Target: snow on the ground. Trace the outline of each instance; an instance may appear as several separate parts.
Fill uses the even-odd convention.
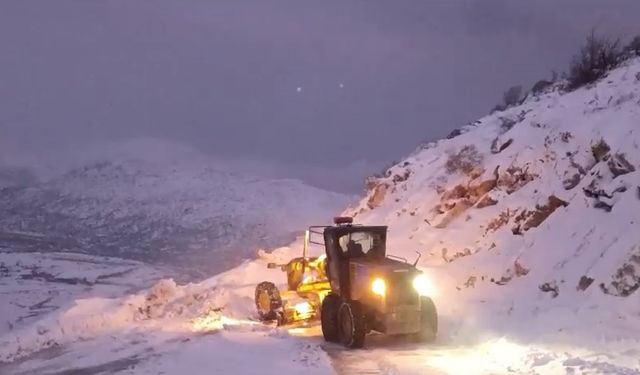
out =
[[[45,315],[67,310],[81,298],[100,296],[104,298],[117,298],[150,287],[161,279],[167,277],[167,272],[149,267],[139,262],[112,258],[87,256],[80,254],[56,253],[0,253],[0,295],[3,302],[0,306],[0,336],[18,330],[42,319]]]
[[[370,335],[364,350],[346,351],[336,345],[322,343],[318,327],[278,329],[257,323],[253,303],[254,286],[261,280],[286,280],[279,271],[265,268],[268,261],[282,262],[300,253],[300,241],[271,253],[259,252],[259,258],[197,284],[177,285],[171,280],[162,280],[149,289],[117,298],[89,297],[44,316],[35,323],[15,329],[0,337],[0,361],[13,361],[4,367],[9,373],[61,373],[65,371],[151,373],[216,372],[243,373],[275,371],[291,373],[486,374],[640,374],[640,303],[638,297],[640,257],[637,223],[640,218],[639,127],[640,121],[640,60],[631,60],[594,85],[566,94],[551,90],[527,99],[523,105],[487,116],[462,130],[462,135],[422,147],[390,170],[387,175],[371,182],[367,197],[346,211],[360,223],[389,225],[388,252],[414,260],[418,250],[423,255],[419,263],[434,284],[434,298],[440,314],[440,335],[434,344],[410,344],[388,336]]]
[[[0,253],[0,263],[9,265],[10,271],[1,278],[8,303],[22,308],[28,314],[31,310],[28,303],[40,304],[37,290],[45,285],[49,295],[57,283],[66,286],[55,293],[58,299],[46,302],[54,307],[27,324],[14,325],[0,336],[0,373],[61,373],[77,371],[84,373],[114,372],[137,373],[214,373],[223,372],[250,373],[251,369],[264,368],[264,373],[331,373],[329,357],[320,347],[320,339],[299,340],[287,331],[264,325],[255,320],[253,293],[256,283],[266,278],[283,277],[266,268],[265,260],[246,263],[237,269],[200,283],[178,286],[172,279],[161,279],[149,288],[132,293],[132,286],[142,284],[144,280],[158,280],[159,271],[143,267],[135,262],[84,256],[71,256],[64,254],[14,254]],[[34,270],[33,263],[44,267],[51,276],[46,276]],[[6,316],[19,316],[21,312],[9,311]],[[273,259],[274,254],[264,254],[265,259]],[[81,257],[78,263],[73,262],[73,257]]]

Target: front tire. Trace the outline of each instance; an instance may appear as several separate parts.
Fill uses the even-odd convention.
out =
[[[420,322],[420,331],[416,335],[416,339],[421,342],[433,342],[436,338],[438,327],[438,320],[436,307],[432,299],[428,297],[421,297]]]
[[[321,305],[321,310],[320,314],[322,331],[325,341],[330,342],[339,342],[338,312],[340,305],[340,297],[334,294],[328,294],[324,299]]]
[[[255,292],[255,302],[260,320],[267,321],[278,320],[278,324],[282,324],[281,319],[281,312],[283,304],[278,288],[271,282],[264,281],[257,285]]]
[[[338,316],[340,331],[340,340],[345,347],[350,348],[362,348],[364,344],[366,332],[365,318],[362,306],[359,301],[345,301],[341,304]]]

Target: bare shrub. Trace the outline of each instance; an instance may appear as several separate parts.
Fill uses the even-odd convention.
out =
[[[507,210],[502,211],[498,216],[490,221],[485,230],[485,234],[496,231],[508,223],[512,216],[513,216],[517,213],[509,209],[505,209]]]
[[[522,86],[518,85],[509,88],[503,95],[503,104],[507,107],[513,106],[519,104],[522,98]]]
[[[638,35],[633,38],[630,43],[625,46],[624,49],[625,54],[630,56],[637,55],[635,56],[640,56],[640,35]]]
[[[542,92],[554,84],[553,83],[552,81],[548,81],[543,79],[536,82],[533,86],[531,90],[532,94],[537,94]]]
[[[481,165],[483,161],[483,156],[478,151],[475,145],[465,145],[457,154],[450,154],[448,159],[445,164],[446,171],[450,174],[461,172],[468,175],[472,173],[474,169]]]
[[[490,114],[492,114],[496,112],[500,112],[505,110],[507,108],[502,104],[496,104],[496,106],[494,106],[490,112]]]
[[[552,282],[546,282],[540,285],[539,284],[539,289],[543,292],[547,293],[551,293],[552,298],[554,298],[558,297],[559,293],[559,288],[556,282],[554,281],[550,281]]]
[[[508,108],[517,105],[521,104],[523,99],[523,95],[522,86],[518,85],[508,88],[503,94],[502,102],[497,104],[491,111],[490,113],[498,112],[503,111]]]
[[[578,53],[571,62],[568,79],[568,89],[573,90],[602,78],[608,71],[616,66],[619,60],[621,53],[619,46],[620,42],[619,39],[613,40],[603,36],[597,35],[593,30]]]

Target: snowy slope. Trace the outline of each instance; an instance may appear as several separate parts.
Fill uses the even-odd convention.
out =
[[[640,61],[634,60],[611,73],[595,86],[562,95],[556,91],[529,98],[524,104],[479,120],[458,137],[427,145],[388,171],[388,176],[371,182],[368,197],[348,211],[361,223],[386,223],[391,227],[390,250],[400,255],[414,258],[416,250],[425,253],[419,264],[438,268],[448,275],[444,288],[461,295],[479,294],[478,289],[495,290],[504,305],[573,303],[604,298],[611,303],[624,304],[626,299],[617,296],[633,293],[639,285],[638,277],[630,270],[617,273],[627,265],[636,265],[640,233],[637,229],[640,216],[640,173],[636,169],[640,162]],[[537,288],[545,282],[556,291],[543,292]]]
[[[416,250],[424,253],[419,265],[427,269],[438,289],[437,304],[445,318],[444,334],[456,337],[510,335],[530,343],[539,340],[575,344],[601,350],[606,343],[628,341],[628,348],[640,347],[640,304],[637,289],[640,285],[640,154],[640,61],[636,59],[615,70],[595,85],[564,94],[552,90],[527,99],[523,105],[490,115],[466,127],[460,136],[424,146],[389,170],[386,177],[371,181],[369,195],[348,211],[358,222],[390,225],[389,252],[414,260]]]
[[[70,251],[137,259],[158,264],[179,265],[205,275],[212,275],[254,255],[257,247],[275,246],[292,240],[301,227],[335,214],[347,203],[347,197],[308,186],[297,180],[269,179],[231,171],[219,167],[215,161],[183,146],[151,139],[113,145],[75,163],[71,169],[59,171],[40,182],[6,186],[0,193],[0,245],[23,251]]]

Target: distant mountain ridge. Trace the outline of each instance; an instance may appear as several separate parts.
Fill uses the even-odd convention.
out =
[[[162,159],[156,160],[153,153],[140,152],[140,158],[135,155],[135,143],[124,146],[127,152],[120,149],[104,158],[94,158],[91,162],[77,166],[57,176],[41,181],[26,177],[26,170],[17,169],[10,177],[12,182],[0,187],[0,244],[27,251],[69,251],[136,259],[155,263],[177,265],[208,274],[229,268],[241,259],[252,256],[258,247],[268,247],[286,243],[307,223],[324,222],[348,202],[348,197],[308,186],[298,180],[270,179],[222,169],[203,155],[178,149],[172,154],[171,143],[162,142]],[[150,146],[146,140],[142,146]]]

